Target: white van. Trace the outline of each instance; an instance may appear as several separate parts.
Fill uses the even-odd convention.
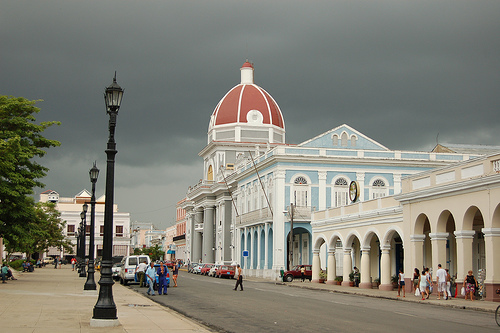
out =
[[[150,265],[150,257],[147,255],[130,255],[132,256],[127,256],[123,258],[121,262],[122,266],[120,268],[119,276],[120,284],[126,285],[130,282],[135,282],[135,271],[137,266],[142,262],[146,261],[148,266]]]

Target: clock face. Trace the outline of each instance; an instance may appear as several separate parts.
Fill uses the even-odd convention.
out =
[[[351,201],[352,202],[356,202],[359,197],[359,186],[357,182],[356,181],[352,181],[349,186],[349,197]]]

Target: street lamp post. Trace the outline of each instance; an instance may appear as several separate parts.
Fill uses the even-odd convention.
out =
[[[81,269],[80,272],[79,277],[86,277],[86,268],[85,270],[86,262],[86,215],[88,210],[88,206],[86,202],[82,207],[83,209],[81,213],[82,225],[81,235],[80,246],[80,251],[82,259]]]
[[[99,170],[96,166],[96,161],[93,166],[89,172],[90,180],[92,184],[91,205],[91,220],[89,252],[89,259],[87,280],[84,286],[84,290],[96,290],[96,284],[94,278],[95,269],[94,262],[94,254],[95,232],[95,187],[99,174]]]
[[[115,131],[117,115],[123,95],[123,89],[116,83],[116,72],[112,84],[106,88],[104,97],[106,102],[107,112],[110,116],[109,125],[109,135],[106,152],[107,157],[106,178],[104,224],[103,247],[103,253],[101,265],[101,277],[99,281],[100,288],[98,300],[94,308],[92,319],[97,319],[114,320],[117,326],[117,310],[113,299],[112,288],[114,282],[112,278],[112,259],[113,237],[113,215],[114,193],[114,172],[115,156],[117,152],[114,135]]]

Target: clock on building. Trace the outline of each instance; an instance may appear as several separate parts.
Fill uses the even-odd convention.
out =
[[[350,185],[349,186],[349,197],[351,201],[353,203],[357,201],[359,197],[359,185],[357,181],[351,181]]]

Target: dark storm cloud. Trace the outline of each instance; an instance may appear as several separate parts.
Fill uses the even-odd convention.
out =
[[[133,220],[150,221],[163,226],[173,221],[175,202],[183,197],[187,188],[201,178],[202,162],[197,154],[205,146],[209,118],[216,104],[230,88],[239,83],[239,68],[247,58],[255,63],[255,80],[277,100],[284,114],[288,143],[299,143],[345,122],[391,149],[430,150],[439,134],[439,142],[498,144],[499,66],[500,2],[490,1],[251,1],[110,1],[5,1],[0,12],[0,94],[42,99],[38,120],[60,120],[63,125],[47,130],[47,136],[61,141],[63,146],[50,151],[41,162],[52,170],[44,182],[63,196],[71,196],[90,186],[87,175],[94,159],[102,170],[98,186],[101,195],[104,191],[105,148],[108,120],[101,95],[117,70],[117,82],[126,90],[117,125],[116,201],[121,211],[131,211]]]

